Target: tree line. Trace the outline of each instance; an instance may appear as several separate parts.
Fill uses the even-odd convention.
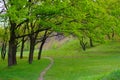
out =
[[[88,38],[91,47],[95,46],[94,45],[93,42],[96,41],[102,41],[107,37],[110,39],[114,37],[115,34],[119,35],[120,25],[119,21],[120,19],[120,13],[119,15],[120,9],[119,0],[110,0],[108,1],[102,0],[55,0],[2,0],[2,4],[3,3],[5,8],[0,11],[1,22],[4,23],[0,29],[0,35],[2,46],[1,51],[1,55],[2,59],[5,59],[7,44],[8,46],[8,66],[12,66],[17,64],[16,54],[18,49],[19,45],[21,45],[21,49],[20,58],[22,59],[23,57],[24,45],[26,41],[29,41],[30,45],[28,61],[31,64],[33,60],[34,51],[36,44],[40,43],[38,55],[38,60],[40,60],[43,46],[47,38],[56,35],[52,35],[53,31],[54,32],[65,34],[72,35],[78,38],[80,42],[81,47],[85,50],[86,50],[86,46],[88,42],[86,41]]]

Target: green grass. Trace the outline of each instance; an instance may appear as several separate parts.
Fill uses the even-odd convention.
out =
[[[52,56],[54,58],[55,62],[54,66],[51,69],[47,74],[45,77],[45,80],[97,80],[101,78],[103,76],[107,74],[109,74],[109,72],[119,69],[120,69],[120,63],[119,65],[120,57],[120,43],[118,42],[112,42],[96,46],[97,47],[90,48],[85,52],[81,50],[78,44],[77,45],[78,41],[76,40],[69,42],[62,46],[60,49],[45,51],[43,56],[46,55]]]
[[[110,73],[110,74],[105,76],[100,79],[101,80],[120,80],[120,70],[117,70]]]
[[[7,61],[2,61],[2,63],[0,63],[0,80],[37,80],[39,76],[41,71],[49,64],[49,60],[43,59],[40,61],[35,60],[32,65],[31,65],[27,63],[27,59],[22,59],[24,60],[18,60],[18,65],[11,67],[8,68],[6,62]]]
[[[52,48],[48,50],[44,50],[42,56],[49,56],[53,58],[55,62],[51,69],[48,71],[45,77],[45,80],[99,80],[108,75],[112,72],[120,69],[120,42],[109,42],[104,44],[98,45],[98,43],[95,47],[91,48],[88,48],[87,51],[84,52],[79,45],[79,41],[74,39],[65,43],[57,48],[54,47],[52,50]],[[37,80],[41,71],[49,64],[49,60],[43,59],[40,61],[35,60],[32,65],[29,65],[26,58],[25,58],[21,61],[22,60],[18,60],[18,65],[9,68],[5,66],[7,66],[6,61],[4,61],[0,60],[0,80]],[[25,56],[28,56],[28,52],[26,50],[25,52]],[[37,55],[37,51],[35,51],[35,56]],[[105,79],[108,80],[110,79]]]

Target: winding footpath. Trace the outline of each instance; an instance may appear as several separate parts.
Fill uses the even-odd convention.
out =
[[[44,77],[47,71],[51,68],[54,63],[54,62],[53,58],[49,57],[44,57],[45,59],[49,59],[50,60],[50,64],[40,73],[40,76],[38,80],[44,80]]]

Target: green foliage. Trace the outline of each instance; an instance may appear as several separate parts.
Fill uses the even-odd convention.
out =
[[[109,1],[99,0],[94,1],[92,0],[79,0],[81,1],[76,0],[72,1],[74,0],[44,0],[46,1],[40,0],[34,0],[30,3],[29,4],[28,0],[12,0],[14,1],[9,1],[7,5],[8,9],[5,15],[11,19],[11,20],[17,24],[18,24],[26,19],[29,19],[29,22],[28,27],[31,26],[31,23],[36,25],[33,27],[29,28],[29,31],[26,30],[25,34],[26,33],[31,32],[31,30],[35,31],[39,29],[50,28],[53,30],[51,31],[61,32],[72,35],[76,35],[79,39],[82,37],[90,37],[95,41],[100,40],[98,41],[104,42],[104,39],[107,34],[111,34],[114,31],[119,34],[120,31],[119,26],[120,28],[119,17],[119,0],[111,0],[108,2]],[[21,30],[25,29],[23,27],[27,25],[22,25],[20,29],[16,30],[16,34],[22,35],[21,34]]]
[[[8,0],[10,1],[6,2],[7,10],[5,14],[6,15],[2,15],[2,18],[7,18],[9,24],[6,26],[8,26],[8,30],[6,31],[5,29],[1,28],[0,31],[0,37],[3,41],[6,40],[8,41],[10,35],[10,38],[13,38],[19,42],[19,40],[15,38],[18,36],[21,36],[25,34],[32,33],[39,30],[42,32],[39,34],[39,38],[43,36],[43,31],[47,29],[51,29],[49,30],[52,31],[59,32],[75,36],[80,40],[83,38],[88,41],[88,38],[90,38],[94,41],[99,42],[104,42],[106,39],[106,35],[109,35],[113,33],[118,34],[120,34],[120,17],[119,19],[120,13],[120,4],[119,6],[120,1],[118,0],[109,0],[111,1],[103,0],[95,0],[97,1],[89,0],[45,0],[31,0],[31,2],[30,2],[27,0]],[[24,20],[27,20],[25,23]],[[3,33],[7,32],[6,33],[6,34]],[[12,41],[15,42],[17,41]],[[1,17],[1,13],[0,15]],[[15,35],[14,33],[15,31]],[[13,36],[12,34],[13,32]]]
[[[6,33],[10,33],[8,31],[8,29],[5,29],[1,27],[0,30],[0,40],[3,41],[8,41],[9,37],[9,34]]]
[[[13,21],[17,23],[19,23],[25,19],[28,15],[28,8],[26,7],[27,3],[27,0],[11,0],[13,1],[8,1],[8,4],[6,5],[10,5],[8,7],[7,14],[6,12],[7,18],[9,15],[9,18]],[[18,7],[18,5],[19,5],[19,6]]]

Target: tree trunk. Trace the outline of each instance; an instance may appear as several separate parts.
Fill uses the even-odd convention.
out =
[[[83,37],[82,38],[80,41],[80,44],[83,50],[85,51],[86,49],[87,42],[84,42]]]
[[[21,50],[20,55],[20,59],[24,58],[23,57],[23,53],[25,40],[24,41],[24,36],[22,39]]]
[[[41,59],[41,55],[43,47],[48,36],[47,35],[48,30],[46,30],[44,34],[42,42],[39,49],[38,56],[38,60],[40,60]]]
[[[1,57],[4,61],[6,54],[6,52],[7,42],[3,42],[2,45],[1,53]]]
[[[41,58],[41,55],[44,44],[46,40],[47,39],[44,39],[41,44],[39,49],[38,56],[38,60],[42,59]]]
[[[86,44],[88,44],[80,41],[81,46],[84,51],[86,50]]]
[[[32,39],[30,39],[30,46],[29,59],[29,64],[32,64],[34,51],[35,45],[35,41],[32,37]]]
[[[110,34],[107,34],[108,39],[110,40],[111,38]]]
[[[15,30],[16,24],[14,22],[13,24],[11,20],[10,24],[11,22],[10,33],[10,37],[9,44],[8,57],[8,66],[12,66],[16,64],[17,64],[16,57],[17,46],[16,37]]]
[[[112,40],[114,38],[115,34],[114,30],[113,29],[112,36]]]
[[[37,36],[39,32],[38,32],[34,34],[29,36],[30,38],[30,49],[29,56],[29,60],[28,60],[30,65],[31,63],[32,65],[34,51],[35,47],[35,44]]]
[[[91,37],[89,38],[90,46],[91,47],[93,47],[93,42]]]
[[[14,40],[11,41],[10,39],[9,44],[8,57],[8,66],[11,66],[17,64],[16,57],[17,45],[16,45]]]

